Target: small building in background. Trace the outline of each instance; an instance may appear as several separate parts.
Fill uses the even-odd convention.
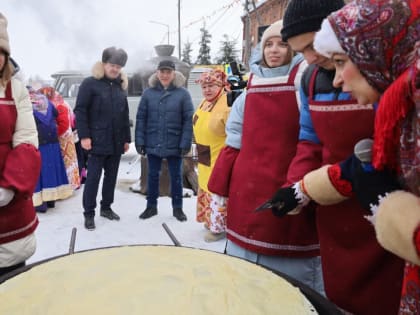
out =
[[[262,34],[266,27],[282,18],[285,10],[287,6],[288,0],[247,0],[245,2],[244,13],[242,17],[243,27],[243,39],[242,60],[244,65],[248,66],[248,62],[251,50],[253,48],[257,45]]]
[[[243,26],[243,39],[242,60],[244,65],[248,66],[248,62],[251,50],[251,49],[255,47],[259,41],[259,37],[261,37],[263,31],[271,24],[282,18],[286,9],[289,0],[245,0],[244,11],[242,18]],[[348,3],[352,0],[344,0],[345,3]]]

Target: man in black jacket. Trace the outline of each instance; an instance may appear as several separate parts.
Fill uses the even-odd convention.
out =
[[[127,55],[124,50],[110,47],[103,50],[102,61],[95,64],[92,71],[92,76],[85,79],[80,86],[75,108],[77,128],[82,148],[89,152],[88,167],[88,172],[83,194],[83,204],[86,229],[91,230],[96,229],[94,220],[97,194],[102,171],[104,169],[104,177],[102,189],[102,197],[100,211],[100,215],[111,220],[119,220],[120,218],[111,208],[114,198],[114,192],[121,155],[129,149],[130,137],[129,114],[126,90],[128,85],[127,76],[120,70],[126,65]]]

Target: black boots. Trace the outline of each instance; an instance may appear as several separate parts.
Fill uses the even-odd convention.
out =
[[[94,230],[96,228],[94,220],[94,217],[85,217],[85,221],[84,224],[86,229],[89,230]]]
[[[55,201],[47,201],[46,204],[47,204],[47,208],[55,208]]]
[[[153,216],[157,215],[157,208],[149,207],[147,208],[146,208],[144,212],[140,214],[139,218],[142,219],[147,219]]]
[[[153,207],[147,207],[144,212],[140,214],[139,218],[142,219],[147,219],[153,216],[157,215],[157,208]],[[185,214],[182,209],[183,208],[177,208],[173,209],[173,216],[178,220],[182,222],[187,220],[187,218]]]
[[[183,208],[176,208],[174,209],[173,210],[173,215],[177,220],[182,222],[183,221],[187,221],[187,218],[185,214],[182,209]]]
[[[120,219],[119,215],[118,215],[110,208],[106,209],[102,209],[100,210],[100,214],[101,216],[106,218],[110,220],[115,220],[119,221]]]
[[[120,220],[120,217],[110,208],[106,209],[101,209],[100,211],[100,215],[110,220]],[[86,215],[85,213],[85,218],[84,225],[87,230],[93,230],[96,228],[94,219],[94,215]]]

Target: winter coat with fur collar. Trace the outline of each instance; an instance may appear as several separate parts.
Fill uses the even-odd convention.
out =
[[[145,146],[147,154],[155,155],[160,157],[175,156],[180,156],[182,151],[190,149],[192,141],[192,117],[194,110],[190,94],[186,89],[182,87],[185,82],[185,78],[181,73],[176,71],[175,78],[169,87],[165,90],[159,81],[156,74],[152,75],[149,80],[149,84],[150,88],[146,89],[142,95],[138,110],[136,120],[135,141],[136,147]]]
[[[91,138],[92,144],[92,148],[91,153],[109,155],[124,153],[124,144],[131,142],[130,136],[129,113],[126,90],[128,85],[128,81],[127,76],[123,73],[116,79],[112,80],[105,77],[103,64],[99,62],[93,67],[92,76],[85,79],[80,86],[75,108],[76,120],[79,138]]]

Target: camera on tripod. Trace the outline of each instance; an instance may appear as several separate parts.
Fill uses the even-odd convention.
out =
[[[228,76],[227,80],[230,86],[230,90],[227,94],[227,102],[229,107],[231,107],[238,96],[243,92],[247,85],[247,81],[243,79],[243,70],[240,64],[238,67],[238,63],[235,61],[230,63],[229,64],[231,69],[232,75]]]

